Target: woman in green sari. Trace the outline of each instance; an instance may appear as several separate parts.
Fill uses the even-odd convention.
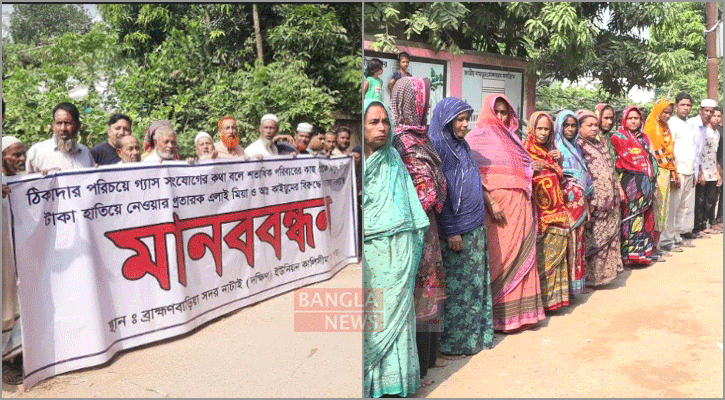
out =
[[[376,332],[367,328],[364,334],[364,397],[380,397],[386,395],[406,396],[413,393],[421,384],[415,333],[416,320],[413,303],[415,279],[422,252],[424,234],[429,225],[429,220],[421,205],[409,174],[399,154],[392,146],[393,137],[390,112],[384,104],[376,100],[364,100],[364,150],[365,154],[364,173],[364,287],[382,298],[383,310],[366,310],[366,321],[377,318],[377,313],[383,313],[383,319]]]

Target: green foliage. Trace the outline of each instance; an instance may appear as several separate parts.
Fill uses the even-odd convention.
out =
[[[115,56],[115,35],[110,33],[101,25],[97,25],[87,34],[69,33],[51,40],[49,45],[38,47],[20,44],[7,45],[3,54],[4,69],[10,70],[10,74],[3,81],[3,97],[6,102],[7,119],[3,127],[3,133],[14,135],[25,142],[30,144],[49,138],[51,134],[52,108],[60,102],[69,101],[75,104],[81,110],[82,128],[80,134],[82,144],[93,145],[106,140],[105,124],[108,118],[106,110],[111,94],[106,91],[100,93],[96,89],[106,80],[115,76],[117,64],[114,60]],[[69,94],[78,86],[88,88],[88,94],[79,100],[72,99]]]
[[[671,59],[661,63],[662,68],[670,67],[669,73],[674,77],[670,80],[662,83],[658,86],[664,96],[670,93],[670,98],[674,98],[679,91],[685,91],[691,94],[696,102],[707,97],[707,87],[706,50],[705,35],[703,35],[705,15],[705,3],[671,3],[663,23],[650,28],[651,40],[650,45],[663,58]],[[717,88],[723,88],[722,74],[720,72]],[[722,18],[722,3],[719,3],[719,18]],[[719,71],[722,71],[722,57],[718,61]]]
[[[81,142],[91,147],[107,140],[106,125],[109,114],[116,112],[127,114],[133,119],[133,135],[142,140],[147,126],[154,120],[169,119],[179,134],[181,156],[194,155],[193,138],[201,129],[215,135],[218,119],[231,114],[239,123],[242,145],[247,145],[258,137],[259,118],[270,111],[280,117],[280,133],[291,133],[298,122],[306,121],[326,129],[334,125],[333,112],[338,111],[359,114],[361,108],[360,91],[362,60],[359,40],[361,29],[359,4],[310,5],[258,5],[265,47],[265,63],[257,62],[250,4],[104,4],[98,6],[105,21],[86,33],[69,33],[53,39],[43,46],[9,43],[3,45],[3,96],[7,103],[7,117],[3,133],[15,135],[30,145],[51,136],[52,109],[58,102],[71,101],[81,110]],[[88,94],[71,99],[69,94],[79,88],[88,88]]]
[[[92,25],[91,17],[82,5],[72,4],[56,4],[28,3],[26,4],[14,4],[10,20],[9,32],[14,42],[19,43],[36,45],[47,43],[50,39],[69,32],[80,33],[88,31]]]
[[[276,58],[292,58],[304,62],[304,71],[316,84],[326,88],[329,93],[337,98],[341,109],[353,113],[359,113],[362,107],[359,84],[362,79],[362,55],[359,37],[342,25],[336,9],[329,5],[319,5],[309,4],[303,5],[284,4],[275,6],[274,10],[282,19],[281,23],[268,31],[267,41]],[[359,3],[352,9],[357,8],[359,17]]]
[[[548,85],[548,84],[541,85],[537,88],[536,103],[536,109],[549,112],[553,115],[564,109],[570,109],[575,112],[579,109],[586,109],[594,111],[597,104],[602,102],[610,104],[616,109],[622,109],[627,106],[635,104],[632,100],[625,96],[610,96],[601,90],[591,89],[585,87],[573,86],[564,87],[561,83]]]
[[[373,3],[365,6],[366,34],[374,36],[372,47],[381,51],[388,51],[395,48],[395,41],[400,38],[431,44],[437,49],[456,53],[462,50],[473,50],[527,58],[534,73],[542,80],[575,81],[585,78],[599,81],[604,92],[609,96],[620,96],[635,87],[662,86],[677,79],[690,69],[703,67],[697,63],[697,55],[705,53],[703,34],[704,27],[704,3],[676,3],[602,2],[598,3],[552,2],[547,3],[515,2],[467,2],[463,3]],[[645,39],[647,30],[652,35],[650,40]]]

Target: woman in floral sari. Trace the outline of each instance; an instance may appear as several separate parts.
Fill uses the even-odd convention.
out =
[[[421,373],[421,379],[425,376],[429,367],[435,366],[439,326],[433,322],[442,319],[442,308],[445,296],[443,268],[436,216],[443,210],[443,203],[446,197],[446,183],[441,167],[441,161],[427,134],[426,120],[429,98],[429,80],[417,77],[404,77],[396,81],[392,91],[390,105],[395,126],[394,130],[393,145],[399,153],[410,174],[422,206],[427,215],[430,225],[425,234],[423,252],[418,268],[414,300],[417,320],[416,336]]]
[[[586,269],[586,284],[590,287],[597,287],[608,284],[616,278],[617,274],[624,271],[622,263],[620,241],[620,228],[621,224],[619,186],[610,154],[606,145],[597,135],[599,130],[597,116],[589,110],[579,110],[577,114],[580,126],[578,143],[581,147],[584,159],[591,174],[593,185],[593,190],[589,200],[590,217],[585,225]]]
[[[364,333],[364,397],[380,397],[384,395],[397,395],[404,397],[414,392],[420,385],[420,373],[415,340],[415,317],[413,299],[416,272],[421,257],[424,235],[429,223],[407,170],[398,153],[392,146],[393,133],[387,108],[377,100],[365,100],[364,117],[364,184],[366,189],[364,193],[364,288],[372,290],[382,297],[383,310],[366,310],[366,320],[377,317],[375,312],[383,312],[382,331],[376,332],[368,329]]]
[[[663,98],[654,103],[652,110],[645,123],[644,134],[649,138],[659,171],[657,177],[653,208],[654,212],[655,227],[654,242],[655,253],[662,253],[657,250],[659,242],[660,233],[666,231],[670,204],[670,184],[678,181],[678,177],[674,157],[674,141],[667,122],[674,111],[674,102]]]
[[[486,222],[493,302],[494,331],[513,332],[532,327],[545,318],[541,295],[539,275],[536,266],[536,227],[532,202],[532,182],[531,159],[515,131],[519,125],[519,120],[513,107],[503,94],[490,94],[484,100],[482,109],[474,128],[465,138],[471,149],[471,155],[479,169],[488,217]]]
[[[621,235],[621,252],[624,263],[639,265],[649,265],[652,261],[651,257],[654,247],[654,222],[653,203],[656,186],[657,164],[650,152],[650,141],[642,131],[642,113],[636,106],[630,106],[623,112],[622,125],[616,133],[612,135],[612,146],[617,154],[616,167],[622,189],[623,201],[621,205],[622,216]]]
[[[441,352],[452,355],[474,354],[485,348],[491,348],[493,344],[493,326],[491,282],[486,242],[486,216],[483,192],[477,165],[471,157],[470,148],[464,138],[467,132],[468,120],[473,111],[471,107],[460,99],[449,97],[438,103],[433,113],[429,132],[431,140],[442,161],[448,189],[443,209],[438,218],[443,251],[443,260],[446,276],[446,293],[448,297],[445,304],[444,324],[441,336]]]
[[[569,292],[567,262],[566,254],[568,246],[570,214],[565,203],[561,186],[563,171],[559,163],[562,159],[561,152],[554,147],[553,122],[548,114],[543,112],[535,112],[530,118],[527,128],[528,135],[523,145],[532,158],[533,182],[533,195],[538,216],[537,233],[537,264],[541,282],[542,299],[546,312],[569,305]]]
[[[567,259],[570,297],[583,293],[585,289],[586,265],[585,252],[584,223],[588,218],[588,198],[591,194],[593,187],[590,174],[583,158],[581,149],[577,141],[579,137],[579,122],[573,111],[563,110],[557,116],[554,128],[555,134],[555,145],[562,155],[562,167],[564,175],[562,186],[565,202],[572,218],[570,222],[570,233],[567,254]]]

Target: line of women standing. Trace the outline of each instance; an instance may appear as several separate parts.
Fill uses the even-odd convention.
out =
[[[460,99],[448,97],[438,103],[427,128],[426,122],[429,100],[429,83],[424,79],[406,76],[396,82],[391,95],[391,112],[379,101],[365,100],[365,170],[364,175],[365,287],[381,290],[384,297],[384,326],[381,332],[365,332],[365,397],[407,396],[420,386],[428,368],[439,365],[442,358],[464,357],[493,346],[493,331],[510,333],[530,328],[545,318],[545,312],[568,305],[571,297],[581,294],[587,288],[609,284],[623,268],[622,259],[632,262],[645,262],[651,253],[651,192],[655,170],[652,166],[646,136],[642,136],[641,111],[628,108],[621,128],[610,139],[617,156],[616,165],[599,131],[599,117],[590,111],[562,111],[554,122],[548,114],[539,111],[530,117],[525,142],[517,136],[518,116],[507,98],[499,93],[487,96],[474,129],[467,133],[472,108]],[[631,113],[639,115],[641,124],[627,123]],[[627,163],[619,161],[628,154]]]

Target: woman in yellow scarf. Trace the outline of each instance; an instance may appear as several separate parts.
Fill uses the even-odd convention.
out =
[[[644,131],[651,143],[651,149],[659,167],[659,173],[657,177],[654,203],[655,231],[654,237],[655,253],[662,253],[658,246],[660,233],[666,230],[669,213],[670,195],[670,187],[677,188],[679,184],[674,155],[674,141],[669,129],[668,121],[674,109],[674,102],[661,97],[653,106],[652,110],[645,123]]]

